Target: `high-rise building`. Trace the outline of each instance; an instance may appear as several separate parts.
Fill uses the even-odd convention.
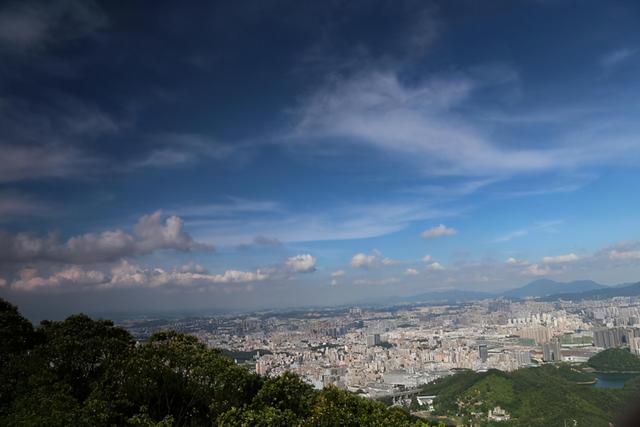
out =
[[[634,336],[630,341],[629,345],[631,353],[636,355],[640,355],[640,337],[636,337]]]
[[[488,349],[486,344],[480,344],[478,347],[479,352],[479,356],[482,362],[486,362],[488,358]]]
[[[366,343],[367,347],[372,347],[380,344],[381,340],[380,339],[380,334],[371,334],[366,336]]]
[[[601,329],[595,329],[593,332],[593,340],[595,346],[607,349],[612,348],[617,348],[625,346],[631,347],[635,337],[638,335],[635,329],[631,328],[626,329],[624,328],[605,328]]]
[[[530,351],[515,351],[514,353],[514,357],[518,363],[519,366],[525,366],[531,364],[531,355]]]
[[[548,343],[543,344],[543,360],[546,362],[558,362],[562,360],[561,350],[561,346],[560,342],[556,339]]]

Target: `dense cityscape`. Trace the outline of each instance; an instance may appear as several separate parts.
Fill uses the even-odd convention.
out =
[[[640,297],[617,297],[601,300],[543,302],[533,299],[514,301],[502,299],[443,305],[415,304],[401,306],[312,310],[283,313],[267,312],[234,316],[197,317],[171,320],[129,320],[121,323],[138,339],[144,340],[156,331],[172,329],[193,335],[211,347],[223,349],[239,363],[249,364],[261,376],[274,377],[290,370],[318,389],[332,385],[372,398],[394,397],[396,403],[409,405],[412,397],[420,386],[463,369],[482,371],[493,369],[508,371],[547,363],[564,362],[582,364],[604,349],[626,347],[635,355],[640,355]]]

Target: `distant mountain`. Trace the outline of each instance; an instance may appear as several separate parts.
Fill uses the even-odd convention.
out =
[[[607,287],[603,289],[595,289],[587,291],[556,294],[544,298],[545,300],[556,299],[572,300],[591,299],[605,299],[622,296],[640,296],[640,282],[631,285]]]
[[[581,280],[569,282],[559,282],[548,279],[539,279],[519,288],[513,289],[499,295],[508,298],[543,297],[560,294],[579,293],[597,290],[607,290],[611,288],[590,280]]]
[[[434,291],[408,296],[398,296],[370,299],[361,302],[361,303],[378,304],[423,303],[444,303],[465,302],[502,297],[514,299],[520,299],[528,297],[554,300],[559,298],[568,299],[609,298],[615,296],[623,296],[640,295],[640,283],[609,286],[603,285],[591,280],[579,280],[568,282],[560,282],[548,279],[539,279],[521,287],[497,293],[493,293],[480,291],[455,289],[442,291]]]

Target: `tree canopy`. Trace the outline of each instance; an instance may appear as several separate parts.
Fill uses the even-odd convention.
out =
[[[589,359],[588,364],[597,371],[608,372],[623,372],[627,371],[632,372],[640,372],[640,357],[633,355],[627,348],[612,348],[600,352]]]
[[[16,307],[0,299],[0,374],[0,426],[122,426],[277,426],[409,426],[428,425],[398,408],[388,408],[382,403],[364,399],[348,392],[331,387],[317,391],[295,374],[287,373],[277,378],[265,379],[236,364],[219,350],[209,348],[195,337],[171,331],[157,333],[144,343],[137,343],[127,331],[106,320],[94,320],[82,314],[72,316],[63,321],[46,321],[36,328],[18,312]]]

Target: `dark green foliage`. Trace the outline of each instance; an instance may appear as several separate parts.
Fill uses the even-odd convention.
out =
[[[556,370],[554,374],[570,382],[578,384],[587,384],[594,383],[596,377],[594,373],[585,370],[585,364],[575,365],[567,363],[559,363],[555,364]]]
[[[23,375],[23,368],[22,359],[26,354],[35,344],[37,336],[30,322],[19,314],[17,307],[0,298],[0,416],[2,416],[3,410],[15,397],[17,390],[18,381]]]
[[[48,371],[55,381],[69,385],[75,398],[83,401],[91,391],[92,384],[100,379],[109,367],[123,359],[134,345],[134,341],[128,332],[113,325],[112,321],[102,320],[95,321],[83,314],[71,316],[62,322],[43,321],[38,331],[42,336],[43,342],[33,350],[33,358],[36,363],[42,364],[41,369]]]
[[[310,411],[311,402],[314,396],[314,391],[312,387],[300,379],[297,375],[290,373],[286,373],[276,378],[267,380],[254,398],[252,403],[254,407],[262,409],[271,407],[281,411],[288,411],[294,414],[298,417],[305,417],[309,415]]]
[[[237,364],[217,350],[208,348],[194,337],[173,332],[156,333],[145,344],[136,345],[129,333],[108,321],[91,319],[84,315],[77,315],[60,322],[45,322],[35,331],[29,322],[20,315],[15,307],[0,299],[0,332],[2,340],[0,391],[0,426],[112,426],[129,425],[151,427],[190,426],[373,426],[395,426],[426,425],[410,417],[407,413],[338,389],[329,389],[318,392],[293,373],[265,381]]]
[[[603,351],[590,358],[588,364],[597,371],[608,372],[623,372],[627,371],[632,372],[640,372],[640,358],[630,353],[629,349],[619,348],[612,348]]]
[[[398,408],[387,408],[383,403],[363,399],[351,393],[332,387],[328,387],[315,394],[311,410],[311,416],[301,422],[300,426],[328,427],[335,426],[351,426],[355,427],[362,426],[422,426],[427,424],[417,420],[411,420],[403,410]]]
[[[17,354],[27,350],[33,346],[35,338],[34,329],[30,322],[19,314],[17,308],[8,302],[0,298],[0,362],[5,362],[9,356]]]

